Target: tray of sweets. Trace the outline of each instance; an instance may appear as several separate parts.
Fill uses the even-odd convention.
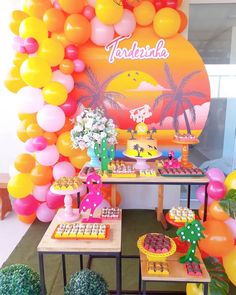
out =
[[[204,177],[205,175],[205,173],[199,168],[195,167],[191,168],[186,168],[183,167],[179,168],[164,168],[158,169],[158,170],[161,175],[161,176],[170,177]]]
[[[168,263],[166,262],[151,261],[147,261],[147,273],[151,275],[157,275],[157,276],[161,275],[168,276],[169,274]]]
[[[201,265],[195,262],[187,262],[186,264],[185,262],[186,271],[189,276],[194,276],[198,277],[202,276],[202,271],[200,266]]]
[[[101,216],[103,220],[119,220],[121,217],[121,209],[119,208],[102,208]]]
[[[110,235],[110,225],[102,223],[98,224],[99,223],[83,223],[77,222],[75,223],[62,223],[57,226],[52,236],[53,239],[66,240],[108,240]]]

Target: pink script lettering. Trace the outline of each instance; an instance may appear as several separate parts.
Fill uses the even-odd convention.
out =
[[[144,47],[139,47],[138,41],[134,41],[130,49],[124,48],[120,48],[119,45],[123,40],[128,39],[132,36],[130,35],[128,36],[120,36],[114,39],[104,47],[107,52],[110,52],[109,59],[108,58],[109,63],[114,63],[116,59],[129,59],[134,60],[155,59],[167,59],[170,55],[168,50],[165,47],[165,41],[162,39],[158,40],[155,47],[151,48],[148,44]]]

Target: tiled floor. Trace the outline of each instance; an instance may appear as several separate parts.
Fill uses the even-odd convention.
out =
[[[30,225],[20,222],[17,218],[15,214],[16,213],[11,212],[2,220],[0,220],[0,268],[2,265],[7,259],[16,246],[24,235],[30,226]]]

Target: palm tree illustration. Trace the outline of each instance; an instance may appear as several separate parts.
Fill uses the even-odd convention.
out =
[[[139,144],[135,144],[133,148],[133,149],[137,151],[138,154],[137,157],[141,157],[141,152],[145,151],[144,150],[144,148],[142,148]]]
[[[74,85],[79,89],[84,89],[87,93],[84,95],[80,96],[78,103],[81,104],[88,103],[88,107],[93,108],[94,108],[98,107],[103,109],[106,116],[108,116],[108,109],[111,108],[116,109],[114,110],[122,111],[120,104],[115,100],[119,98],[124,98],[126,97],[122,94],[118,92],[114,91],[106,91],[106,88],[111,81],[121,73],[122,72],[119,72],[111,76],[104,81],[102,82],[99,81],[96,75],[90,67],[86,68],[85,73],[88,79],[88,83],[86,82],[78,82]]]
[[[191,118],[194,123],[196,122],[196,112],[193,104],[190,99],[190,97],[205,98],[205,94],[199,91],[185,91],[185,87],[190,80],[195,76],[201,72],[199,71],[194,71],[190,73],[183,77],[178,86],[172,76],[170,68],[166,63],[164,67],[166,78],[170,92],[162,94],[155,99],[153,106],[154,111],[161,101],[165,101],[166,103],[162,111],[160,119],[160,125],[162,126],[164,120],[171,109],[174,109],[173,120],[172,125],[176,133],[179,133],[179,115],[183,113],[186,129],[188,134],[191,134],[191,129],[188,117],[186,112],[186,108],[188,108],[190,113]]]

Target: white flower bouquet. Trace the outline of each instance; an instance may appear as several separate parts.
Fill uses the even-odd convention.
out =
[[[116,138],[117,134],[113,120],[109,119],[104,116],[104,112],[99,108],[93,110],[89,108],[85,108],[81,114],[76,117],[74,127],[71,131],[71,138],[74,148],[79,148],[83,150],[86,148],[94,148],[95,141],[96,143],[101,144],[103,138],[107,138],[107,142],[110,144],[116,144]]]

